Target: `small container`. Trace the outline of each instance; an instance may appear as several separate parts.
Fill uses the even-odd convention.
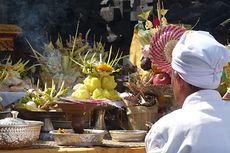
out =
[[[12,149],[29,146],[35,141],[39,138],[41,126],[43,125],[43,122],[37,121],[30,121],[24,120],[17,118],[18,112],[14,111],[10,112],[12,113],[13,118],[7,118],[0,120],[0,149]]]
[[[49,132],[52,134],[57,145],[66,146],[88,146],[101,145],[104,137],[104,135],[107,133],[103,130],[85,129],[84,128],[84,133],[81,134],[75,133],[74,132],[72,129],[64,129],[64,133],[59,133],[58,130],[54,130]]]
[[[123,142],[143,142],[146,135],[147,131],[143,130],[110,130],[109,132],[112,138],[112,140]]]

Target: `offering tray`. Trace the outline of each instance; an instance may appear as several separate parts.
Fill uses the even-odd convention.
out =
[[[109,132],[112,138],[112,140],[118,141],[121,142],[143,142],[146,135],[147,131],[143,130],[110,130]]]
[[[38,119],[49,118],[53,119],[51,118],[58,118],[65,117],[65,113],[64,112],[46,111],[31,111],[23,110],[19,110],[20,114],[18,114],[24,118],[29,119]]]
[[[54,130],[49,132],[54,136],[54,141],[55,141],[57,145],[66,146],[86,146],[101,145],[102,143],[102,141],[106,132],[103,130],[85,129],[84,128],[84,132],[82,134],[74,133],[75,132],[71,129],[64,129],[64,132],[62,133],[58,132],[58,130]]]

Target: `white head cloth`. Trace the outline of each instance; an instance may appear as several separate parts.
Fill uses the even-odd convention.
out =
[[[215,89],[219,86],[224,65],[230,60],[230,51],[226,47],[215,40],[214,37],[207,32],[203,31],[186,31],[181,37],[174,49],[172,55],[172,68],[179,73],[180,77],[185,81],[190,84],[200,88],[209,89]]]

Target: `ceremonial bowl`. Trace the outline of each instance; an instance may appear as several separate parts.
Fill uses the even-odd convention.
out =
[[[50,131],[50,134],[52,134],[57,145],[66,146],[91,146],[98,145],[102,144],[102,141],[106,132],[103,130],[85,129],[84,128],[84,132],[80,134],[74,132],[74,130],[70,129],[64,129],[63,133],[58,132],[58,130],[56,130]]]
[[[25,123],[27,124],[21,125],[0,125],[0,149],[11,149],[29,146],[32,145],[33,142],[39,139],[39,138],[41,127],[43,124],[42,122],[38,121],[29,121],[25,120]]]
[[[113,140],[123,142],[139,142],[144,141],[144,139],[146,135],[147,131],[143,130],[110,130],[109,132]]]

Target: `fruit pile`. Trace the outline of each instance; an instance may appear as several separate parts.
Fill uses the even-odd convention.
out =
[[[79,83],[75,85],[73,89],[74,91],[71,96],[78,99],[102,99],[107,98],[105,99],[115,100],[120,99],[120,98],[117,91],[116,92],[115,88],[117,85],[117,84],[114,79],[114,76],[109,75],[107,76],[102,76],[98,77],[89,75],[83,82],[84,83]]]
[[[113,73],[114,72],[118,71],[113,68],[113,66],[117,64],[119,60],[123,58],[119,53],[119,51],[113,60],[110,60],[112,51],[111,47],[108,57],[107,62],[105,62],[105,58],[103,61],[102,56],[101,54],[100,56],[100,60],[99,62],[97,58],[92,58],[89,60],[86,60],[82,61],[82,64],[78,63],[75,60],[75,63],[80,65],[83,73],[87,74],[87,76],[83,81],[83,83],[79,83],[75,85],[73,89],[74,91],[71,96],[72,97],[78,99],[103,99],[116,100],[120,99],[120,97],[118,93],[115,89],[117,85],[114,78]],[[87,59],[87,57],[83,58]],[[95,57],[97,56],[92,56]]]
[[[153,84],[154,85],[166,85],[171,84],[171,79],[170,75],[166,72],[161,71],[156,68],[156,67],[152,65],[150,58],[147,57],[143,57],[141,61],[141,68],[145,71],[142,74],[142,79],[143,83],[145,83],[149,82]]]

